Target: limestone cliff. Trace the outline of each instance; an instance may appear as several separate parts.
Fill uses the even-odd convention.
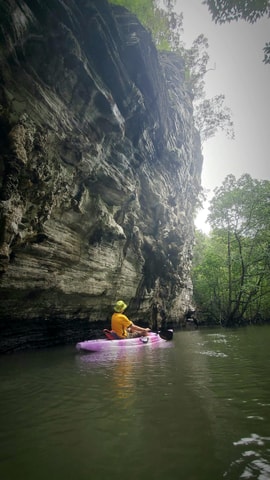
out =
[[[110,5],[104,0],[0,0],[0,169],[1,173],[0,194],[1,332],[0,351],[75,341],[89,334],[98,321],[108,322],[114,301],[122,297],[129,305],[128,313],[134,321],[155,322],[155,302],[163,306],[170,321],[179,324],[192,304],[192,288],[190,272],[194,228],[193,224],[194,208],[199,190],[202,159],[199,136],[194,127],[192,97],[185,84],[183,60],[174,53],[157,53],[149,34],[128,10]]]

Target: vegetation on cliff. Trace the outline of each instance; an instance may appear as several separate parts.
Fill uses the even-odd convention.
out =
[[[185,80],[184,60],[178,55],[167,51],[158,54],[150,35],[130,12],[118,6],[113,7],[105,1],[90,0],[78,2],[20,0],[2,4],[0,61],[1,65],[0,114],[1,133],[0,138],[0,234],[0,287],[2,299],[0,318],[0,351],[78,341],[89,336],[89,330],[99,322],[106,326],[116,299],[122,298],[128,303],[130,316],[134,322],[152,325],[157,320],[156,302],[166,311],[168,321],[178,324],[185,319],[192,306],[191,260],[194,231],[193,218],[199,190],[202,159],[200,139],[194,124],[191,92]]]
[[[265,321],[269,319],[269,281],[270,277],[269,262],[269,226],[266,221],[269,215],[270,182],[252,179],[249,175],[244,175],[237,181],[233,175],[229,175],[224,181],[221,187],[216,189],[214,197],[211,202],[209,221],[212,228],[211,235],[207,236],[200,232],[196,232],[196,242],[193,263],[194,298],[199,310],[198,314],[201,321],[228,326],[249,322]],[[213,136],[219,129],[226,131],[227,135],[233,137],[233,128],[229,110],[224,105],[225,96],[219,95],[210,100],[205,97],[204,79],[209,68],[208,41],[203,34],[195,39],[191,48],[187,49],[182,41],[183,25],[183,15],[175,12],[175,0],[138,0],[134,2],[127,0],[115,0],[114,2],[125,6],[134,12],[151,32],[158,49],[167,49],[178,52],[185,59],[186,79],[194,95],[193,102],[196,126],[203,141]],[[213,20],[219,23],[242,19],[254,23],[265,15],[270,15],[270,1],[259,0],[251,2],[227,0],[203,0],[212,14]],[[270,44],[266,44],[264,51],[265,55],[264,62],[270,63]]]
[[[175,12],[175,0],[165,0],[161,2],[157,0],[112,0],[111,3],[121,5],[125,7],[135,14],[141,22],[151,33],[155,44],[158,50],[168,50],[176,52],[184,59],[186,73],[185,80],[191,90],[193,97],[194,118],[196,127],[199,131],[202,142],[212,137],[220,130],[225,132],[228,138],[234,138],[234,132],[233,123],[230,110],[225,104],[225,97],[222,93],[211,98],[206,98],[204,77],[210,69],[208,65],[209,61],[209,55],[207,51],[209,46],[207,38],[202,34],[197,37],[190,48],[187,49],[182,39],[183,27],[183,14]]]

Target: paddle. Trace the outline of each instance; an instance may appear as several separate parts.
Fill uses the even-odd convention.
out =
[[[167,329],[169,330],[162,329],[157,332],[157,333],[163,340],[170,341],[173,339],[173,330]],[[119,339],[119,337],[113,331],[106,329],[104,329],[103,332],[105,334],[106,338],[110,340]],[[143,338],[147,338],[147,336],[145,337],[140,337]]]
[[[171,329],[167,330],[162,330],[158,331],[158,335],[163,339],[167,341],[169,341],[173,339],[173,330],[169,330]]]

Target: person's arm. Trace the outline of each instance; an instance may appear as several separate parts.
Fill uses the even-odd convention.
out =
[[[144,336],[146,336],[150,330],[150,328],[143,328],[136,325],[132,323],[132,325],[128,328],[132,331],[130,332],[136,332],[140,333]]]

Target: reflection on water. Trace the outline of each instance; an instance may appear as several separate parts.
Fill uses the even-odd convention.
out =
[[[0,441],[0,478],[7,480],[58,479],[94,480],[127,478],[131,479],[176,480],[182,477],[186,480],[251,479],[270,480],[270,388],[268,379],[270,363],[269,356],[270,327],[235,330],[202,330],[175,333],[173,342],[126,351],[114,350],[102,353],[78,354],[74,348],[62,348],[14,355],[0,358],[0,412],[1,418]]]
[[[254,433],[249,436],[251,437],[243,438],[238,441],[234,442],[234,446],[239,447],[239,456],[236,460],[232,462],[228,471],[224,475],[225,478],[235,478],[252,479],[269,480],[270,476],[270,437],[263,437]]]
[[[208,370],[208,375],[204,374],[204,381],[200,381],[200,393],[207,402],[207,410],[213,412],[211,419],[212,431],[220,443],[224,457],[226,450],[230,452],[230,459],[223,473],[223,477],[229,479],[251,479],[270,480],[270,474],[270,408],[269,396],[270,392],[267,372],[269,372],[269,341],[270,337],[269,326],[261,329],[252,329],[245,331],[231,331],[223,333],[203,333],[202,338],[197,343],[198,349],[193,359],[193,373],[202,367],[201,363],[196,366],[199,356],[205,356],[210,358],[205,366]],[[231,446],[228,442],[228,438],[232,438]]]

